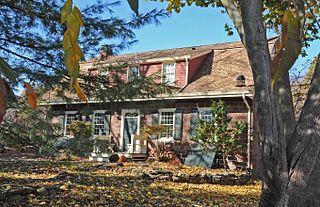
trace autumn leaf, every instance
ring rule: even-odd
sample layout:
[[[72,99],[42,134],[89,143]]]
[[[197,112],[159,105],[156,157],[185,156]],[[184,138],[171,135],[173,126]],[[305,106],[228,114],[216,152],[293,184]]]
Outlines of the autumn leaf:
[[[75,90],[80,100],[87,102],[88,100],[86,96],[83,92],[79,85],[77,80],[80,72],[80,67],[79,62],[81,58],[84,58],[84,55],[77,41],[80,33],[80,27],[84,25],[84,22],[82,18],[80,10],[76,7],[72,8],[72,1],[66,0],[66,1],[61,11],[61,23],[66,23],[67,29],[64,34],[63,39],[62,45],[64,50],[64,59],[65,65],[68,71],[71,78],[70,84],[70,88]]]
[[[82,17],[81,14],[81,13],[78,7],[75,6],[73,10],[73,13],[75,17],[76,17],[78,22],[79,22],[80,26],[84,26],[84,22]]]
[[[67,17],[71,12],[72,10],[72,0],[66,0],[66,1],[61,10],[61,23],[64,23],[66,21]]]
[[[28,102],[32,109],[36,109],[37,107],[37,97],[35,92],[32,86],[28,83],[24,82],[24,85],[26,89],[26,93],[28,100]]]
[[[76,93],[80,99],[81,100],[86,102],[87,103],[88,103],[88,99],[87,97],[82,90],[79,85],[78,81],[76,79],[75,82],[74,88],[76,92]]]

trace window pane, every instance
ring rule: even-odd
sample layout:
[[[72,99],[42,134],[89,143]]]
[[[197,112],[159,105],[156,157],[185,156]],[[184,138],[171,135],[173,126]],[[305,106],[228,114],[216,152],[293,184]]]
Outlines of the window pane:
[[[131,66],[133,67],[129,67],[128,70],[128,80],[133,80],[134,78],[139,76],[139,67],[135,66]]]
[[[70,126],[70,125],[72,122],[77,120],[77,114],[66,114],[66,127],[65,125],[66,133],[64,134],[69,135],[71,135]]]
[[[200,111],[200,112],[199,116],[200,120],[208,122],[211,122],[213,118],[211,111]]]
[[[173,137],[174,120],[174,112],[161,112],[161,116],[160,123],[162,125],[166,128],[166,132],[162,134],[161,133],[161,137]]]
[[[166,83],[173,84],[175,80],[175,65],[174,63],[172,64],[164,64],[164,82]]]
[[[105,123],[104,114],[102,113],[95,113],[94,116],[93,124],[94,130],[94,135],[100,135],[105,133],[105,125],[104,121]]]

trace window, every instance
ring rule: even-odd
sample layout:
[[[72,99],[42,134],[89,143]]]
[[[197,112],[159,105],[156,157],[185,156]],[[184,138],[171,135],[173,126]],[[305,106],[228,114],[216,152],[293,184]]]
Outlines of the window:
[[[107,78],[109,73],[109,71],[105,69],[104,70],[100,70],[99,73],[99,75],[102,80],[100,81],[100,85],[101,89],[106,89],[107,82]]]
[[[78,117],[77,112],[66,112],[65,130],[65,135],[69,136],[73,135],[71,133],[70,126],[72,122],[78,120]]]
[[[105,120],[104,113],[102,112],[96,112],[98,113],[94,113],[93,121],[94,135],[101,135],[105,133],[106,133],[105,126]]]
[[[200,111],[199,114],[199,119],[203,121],[210,122],[213,120],[213,116],[211,112],[212,111],[206,110],[202,111]]]
[[[172,111],[161,111],[160,114],[160,124],[164,126],[166,129],[165,133],[161,134],[160,138],[161,137],[171,138],[173,137],[174,129],[174,112]]]
[[[137,77],[139,77],[140,73],[139,75],[139,67],[137,66],[130,66],[128,69],[128,75],[127,73],[128,79],[128,81],[130,81]]]
[[[163,82],[169,84],[174,84],[175,78],[175,63],[172,63],[168,64],[163,64],[163,73],[164,79],[163,77]]]

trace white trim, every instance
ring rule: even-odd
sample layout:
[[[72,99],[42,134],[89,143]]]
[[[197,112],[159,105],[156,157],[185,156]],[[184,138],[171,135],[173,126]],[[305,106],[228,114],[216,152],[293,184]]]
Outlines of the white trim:
[[[140,77],[140,65],[136,64],[137,65],[129,65],[127,68],[127,81],[129,81],[129,69],[133,67],[136,67],[138,69],[138,73],[137,77]]]
[[[64,126],[63,136],[68,137],[74,137],[71,135],[66,135],[67,120],[67,115],[70,114],[76,114],[79,112],[77,111],[65,111],[64,115],[65,113],[64,120],[64,124],[63,128]]]
[[[92,124],[93,132],[92,136],[95,137],[100,135],[95,135],[94,133],[95,127],[94,122],[95,118],[95,114],[100,113],[102,113],[104,115],[107,110],[93,110],[91,124]],[[110,126],[108,127],[111,127],[111,123]]]
[[[169,142],[173,140],[175,129],[175,114],[176,108],[162,108],[158,110],[159,116],[159,124],[161,124],[162,112],[173,112],[173,136],[171,137],[160,137],[156,140],[162,142]]]
[[[232,98],[237,97],[242,98],[242,97],[244,93],[246,97],[251,98],[253,97],[253,91],[249,90],[245,90],[247,91],[231,91],[227,92],[221,91],[212,92],[212,91],[208,92],[204,92],[184,93],[179,93],[172,95],[160,95],[154,98],[142,98],[128,99],[124,99],[123,101],[131,101],[129,102],[136,101],[145,101],[166,100],[175,100],[192,99],[213,98]],[[77,101],[72,101],[68,102],[64,101],[57,101],[55,102],[40,102],[39,105],[45,105],[49,104],[50,105],[71,104],[80,104],[85,102]],[[88,103],[103,103],[103,101],[91,100],[89,100]],[[122,100],[118,100],[120,103]]]
[[[123,144],[124,140],[124,128],[125,114],[128,113],[138,113],[137,120],[138,118],[137,123],[137,135],[141,134],[140,133],[140,110],[138,109],[122,109],[121,114],[121,119],[120,136],[120,149],[123,150],[124,146]],[[130,138],[131,140],[131,137]]]
[[[174,81],[173,82],[168,84],[169,85],[175,85],[176,77],[175,78],[176,72],[176,62],[170,61],[165,61],[163,62],[162,63],[162,74],[161,83],[164,83],[164,75],[165,77],[164,70],[164,65],[166,65],[173,64],[174,70],[174,75],[173,73],[174,79]]]

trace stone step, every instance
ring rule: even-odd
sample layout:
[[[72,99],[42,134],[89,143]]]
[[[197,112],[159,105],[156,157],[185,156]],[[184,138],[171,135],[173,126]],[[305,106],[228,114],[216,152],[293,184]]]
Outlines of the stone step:
[[[109,158],[107,157],[102,157],[94,156],[90,156],[89,159],[89,161],[94,161],[105,162],[109,162]]]

